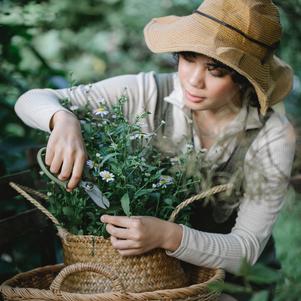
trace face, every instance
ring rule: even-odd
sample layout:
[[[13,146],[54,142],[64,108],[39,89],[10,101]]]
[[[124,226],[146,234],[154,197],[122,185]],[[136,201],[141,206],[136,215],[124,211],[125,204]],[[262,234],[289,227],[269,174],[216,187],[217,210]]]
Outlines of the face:
[[[207,110],[213,113],[231,111],[236,108],[236,112],[241,105],[239,89],[237,84],[233,82],[230,74],[225,70],[220,68],[216,68],[216,63],[209,57],[200,54],[189,56],[179,54],[178,74],[184,96],[185,106],[194,111],[205,111]]]

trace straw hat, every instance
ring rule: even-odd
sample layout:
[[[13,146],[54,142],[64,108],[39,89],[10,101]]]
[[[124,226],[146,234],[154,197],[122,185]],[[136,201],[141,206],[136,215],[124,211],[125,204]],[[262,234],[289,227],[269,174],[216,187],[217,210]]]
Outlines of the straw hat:
[[[189,51],[200,53],[216,59],[229,66],[247,78],[253,85],[258,96],[262,114],[266,113],[268,107],[284,99],[289,93],[292,87],[293,74],[290,67],[274,55],[274,51],[279,43],[281,35],[281,27],[278,10],[271,0],[205,0],[191,15],[179,17],[175,16],[170,16],[152,19],[146,26],[144,30],[145,39],[148,47],[155,53]]]

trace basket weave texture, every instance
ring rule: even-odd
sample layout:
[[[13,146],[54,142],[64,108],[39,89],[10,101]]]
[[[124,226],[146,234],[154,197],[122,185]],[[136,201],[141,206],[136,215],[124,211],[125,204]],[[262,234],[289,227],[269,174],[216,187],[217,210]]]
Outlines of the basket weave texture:
[[[215,300],[219,292],[210,290],[207,284],[222,280],[224,276],[223,270],[209,269],[187,265],[184,272],[180,261],[167,255],[165,251],[157,249],[139,256],[122,257],[111,245],[110,240],[101,237],[89,235],[74,235],[62,228],[56,218],[44,207],[26,192],[45,198],[44,195],[29,188],[13,183],[9,184],[46,215],[56,226],[63,245],[65,268],[60,272],[63,266],[49,266],[18,275],[2,285],[1,290],[6,300],[120,300]],[[173,221],[180,210],[198,199],[229,189],[228,185],[220,185],[182,202],[174,211],[169,220]],[[51,284],[50,290],[45,289]],[[55,279],[52,278],[58,273]],[[38,297],[34,297],[36,293]]]
[[[219,292],[211,290],[207,287],[222,280],[224,275],[223,271],[219,269],[208,269],[204,268],[199,271],[201,283],[194,283],[187,287],[149,292],[133,293],[129,292],[125,292],[124,287],[119,279],[117,275],[97,264],[78,264],[64,267],[61,263],[60,265],[49,266],[38,268],[28,272],[21,273],[0,285],[0,290],[5,301],[18,301],[22,300],[33,301],[64,301],[124,301],[160,300],[179,301],[192,301],[196,300],[203,301],[218,301]],[[114,288],[112,292],[93,294],[87,294],[73,293],[62,291],[61,286],[65,276],[70,272],[91,267],[99,272],[105,274],[112,279]]]
[[[181,265],[179,260],[166,255],[165,251],[157,249],[140,256],[122,257],[112,246],[110,240],[102,237],[86,235],[72,235],[63,229],[59,229],[59,235],[62,241],[65,265],[71,265],[79,262],[84,263],[100,263],[105,266],[117,271],[120,278],[127,291],[132,292],[138,292],[151,291],[160,289],[177,288],[188,285],[188,280]],[[63,285],[63,290],[68,292],[91,293],[99,293],[112,291],[112,281],[102,275],[90,272],[79,272],[67,277]]]

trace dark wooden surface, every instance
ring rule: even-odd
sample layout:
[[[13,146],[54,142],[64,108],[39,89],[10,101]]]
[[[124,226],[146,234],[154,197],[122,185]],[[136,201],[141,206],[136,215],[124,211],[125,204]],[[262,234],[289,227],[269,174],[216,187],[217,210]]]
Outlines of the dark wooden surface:
[[[28,152],[27,157],[29,169],[13,174],[7,175],[0,177],[0,204],[1,208],[0,213],[0,256],[7,253],[12,259],[11,265],[15,267],[15,273],[22,271],[22,266],[29,266],[31,268],[57,263],[56,256],[55,241],[56,239],[55,228],[51,222],[37,209],[21,196],[13,189],[9,186],[9,182],[13,182],[38,190],[44,185],[40,178],[35,159],[37,150],[33,149]],[[0,271],[0,280],[4,280],[13,276],[11,272]],[[23,249],[26,250],[25,254],[21,253]],[[22,244],[26,246],[28,248],[22,248]],[[43,201],[35,197],[34,198],[41,202]],[[28,259],[28,264],[23,263]],[[20,201],[20,207],[17,206]]]

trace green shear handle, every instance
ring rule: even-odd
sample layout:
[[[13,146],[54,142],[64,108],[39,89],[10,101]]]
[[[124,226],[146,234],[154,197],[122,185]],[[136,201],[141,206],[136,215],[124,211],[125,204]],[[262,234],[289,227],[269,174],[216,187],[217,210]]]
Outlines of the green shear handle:
[[[82,187],[89,196],[94,202],[96,205],[104,209],[105,209],[109,208],[110,204],[110,202],[95,184],[91,182],[85,181],[84,182],[83,180],[79,182],[79,186]],[[68,181],[61,181],[48,170],[44,163],[43,157],[43,153],[46,151],[46,147],[42,147],[39,151],[37,155],[37,160],[39,165],[43,172],[47,175],[49,179],[53,181],[57,184],[65,188],[67,188]]]

